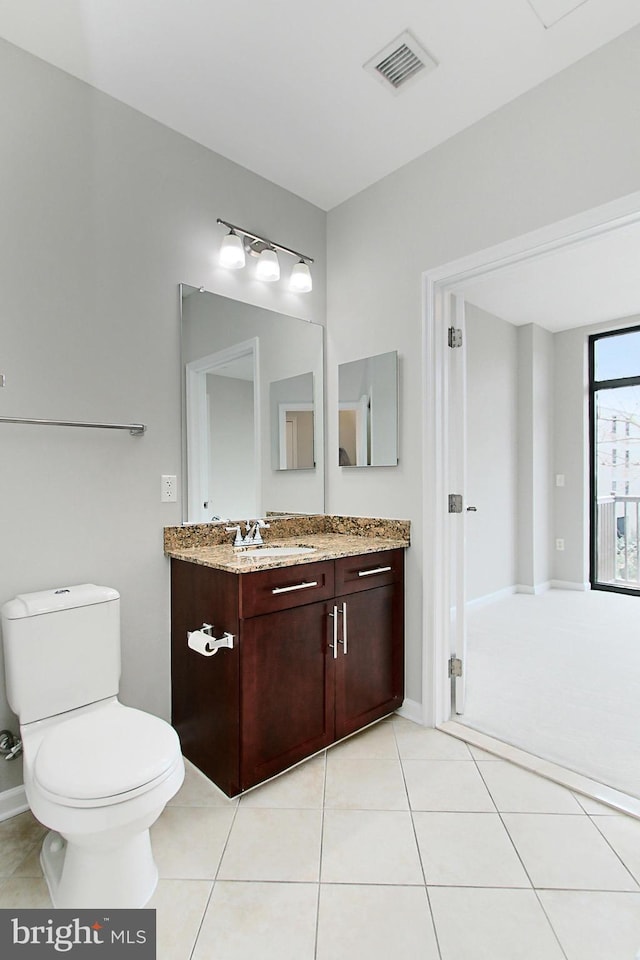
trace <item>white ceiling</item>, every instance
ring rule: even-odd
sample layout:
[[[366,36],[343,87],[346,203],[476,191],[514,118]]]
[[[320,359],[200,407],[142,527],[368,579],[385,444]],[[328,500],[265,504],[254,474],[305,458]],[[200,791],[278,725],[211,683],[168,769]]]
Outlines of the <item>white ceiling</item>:
[[[324,0],[313,4],[293,0],[89,0],[0,0],[0,36],[87,82],[183,134],[327,210],[440,143],[640,22],[639,0]],[[408,28],[440,65],[395,95],[362,69],[372,56]]]
[[[460,288],[467,301],[516,325],[535,323],[554,332],[584,325],[609,321],[640,314],[640,223],[610,229],[606,234],[591,238],[495,272],[482,279],[471,281]]]

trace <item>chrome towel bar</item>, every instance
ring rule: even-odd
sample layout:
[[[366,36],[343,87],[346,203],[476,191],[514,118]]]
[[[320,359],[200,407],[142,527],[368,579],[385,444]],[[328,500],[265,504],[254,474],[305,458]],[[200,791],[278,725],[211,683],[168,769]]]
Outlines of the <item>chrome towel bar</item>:
[[[140,436],[144,434],[146,430],[146,425],[141,424],[99,423],[91,422],[69,421],[42,419],[20,418],[0,417],[0,423],[47,425],[109,429],[122,430],[128,430],[132,436]]]

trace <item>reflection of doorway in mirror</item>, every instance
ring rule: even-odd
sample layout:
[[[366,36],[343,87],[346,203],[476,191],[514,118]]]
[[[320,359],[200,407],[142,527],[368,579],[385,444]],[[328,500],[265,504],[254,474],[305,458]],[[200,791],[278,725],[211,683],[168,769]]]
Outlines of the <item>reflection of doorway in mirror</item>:
[[[291,404],[279,404],[279,465],[280,469],[311,469],[315,467],[314,452],[314,403],[300,403],[292,407]]]
[[[369,447],[369,403],[368,398],[365,394],[358,402],[344,402],[339,404],[339,466],[362,466],[370,464]]]

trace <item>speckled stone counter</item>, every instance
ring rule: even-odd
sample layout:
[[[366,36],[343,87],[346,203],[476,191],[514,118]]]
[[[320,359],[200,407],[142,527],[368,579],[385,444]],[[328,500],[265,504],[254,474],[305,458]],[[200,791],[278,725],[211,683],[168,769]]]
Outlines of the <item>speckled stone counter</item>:
[[[232,545],[232,535],[224,528],[231,524],[202,524],[164,528],[164,551],[166,556],[235,573],[243,573],[266,569],[303,564],[380,551],[408,547],[410,543],[410,522],[377,518],[347,517],[318,515],[312,516],[267,519],[271,526],[261,531],[266,546],[301,546],[314,548],[311,553],[278,557],[268,556],[260,557],[259,548],[235,549]]]

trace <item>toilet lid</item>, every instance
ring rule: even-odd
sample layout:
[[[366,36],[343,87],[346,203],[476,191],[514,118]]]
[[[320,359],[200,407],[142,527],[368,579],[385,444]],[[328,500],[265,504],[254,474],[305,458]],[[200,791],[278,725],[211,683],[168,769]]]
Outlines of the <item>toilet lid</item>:
[[[168,723],[154,716],[113,701],[107,705],[56,725],[45,737],[36,756],[34,770],[35,779],[49,793],[62,797],[81,801],[111,798],[127,793],[161,777],[175,762],[180,753],[180,744],[176,733]]]

